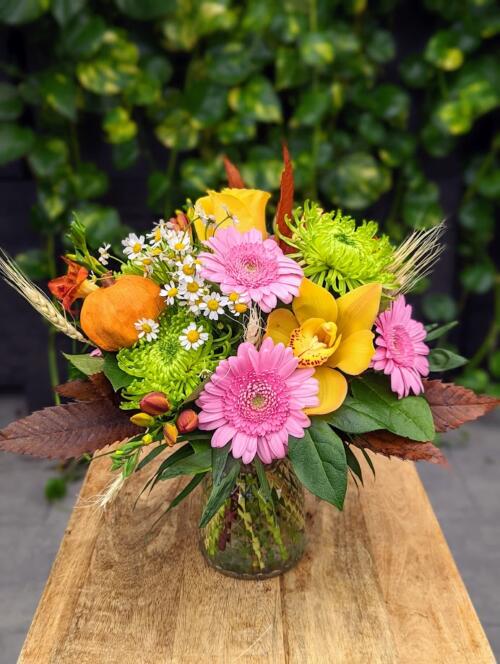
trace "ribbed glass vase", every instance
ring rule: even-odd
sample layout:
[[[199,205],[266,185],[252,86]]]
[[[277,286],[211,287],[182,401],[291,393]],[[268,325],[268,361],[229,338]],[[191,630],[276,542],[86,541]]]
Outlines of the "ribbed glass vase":
[[[288,460],[284,459],[264,468],[271,493],[272,500],[264,499],[255,469],[251,466],[242,466],[234,491],[204,529],[200,529],[200,544],[202,552],[210,565],[222,573],[240,578],[261,579],[279,575],[294,566],[302,556],[305,546],[305,514],[303,489]],[[208,473],[203,480],[203,502],[207,500],[212,487],[211,477]]]

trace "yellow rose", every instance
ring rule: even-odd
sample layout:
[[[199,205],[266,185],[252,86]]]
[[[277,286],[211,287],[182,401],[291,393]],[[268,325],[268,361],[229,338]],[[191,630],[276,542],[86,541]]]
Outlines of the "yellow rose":
[[[254,229],[261,231],[263,238],[267,237],[265,214],[266,205],[270,197],[270,193],[259,190],[239,188],[226,188],[219,192],[209,190],[208,195],[197,200],[195,206],[195,210],[201,208],[206,216],[215,218],[215,222],[211,220],[208,224],[195,212],[196,219],[194,225],[199,239],[203,240],[213,235],[215,228],[221,228],[233,226],[242,233]],[[228,216],[228,212],[238,220],[236,224]]]

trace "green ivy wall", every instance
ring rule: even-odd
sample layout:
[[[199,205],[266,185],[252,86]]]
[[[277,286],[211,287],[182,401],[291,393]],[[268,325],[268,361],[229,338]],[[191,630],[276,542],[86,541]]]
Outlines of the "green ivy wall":
[[[73,210],[77,210],[95,247],[109,237],[116,244],[127,231],[116,208],[110,206],[108,189],[119,171],[139,170],[148,187],[141,203],[147,216],[167,215],[189,195],[193,197],[224,182],[221,154],[227,153],[240,167],[247,185],[277,190],[281,167],[280,143],[285,137],[295,160],[297,199],[312,197],[359,217],[375,214],[396,241],[411,229],[436,224],[445,216],[450,219],[451,237],[458,239],[459,272],[453,298],[438,289],[423,296],[422,307],[427,319],[445,322],[483,307],[488,310],[488,324],[481,336],[468,341],[467,350],[474,356],[461,380],[476,389],[499,392],[500,352],[496,350],[500,324],[500,278],[494,262],[495,218],[500,201],[500,133],[494,133],[500,103],[499,4],[488,0],[427,0],[415,3],[392,0],[249,0],[241,3],[228,0],[1,0],[0,11],[1,33],[6,42],[0,87],[0,165],[24,158],[37,186],[37,201],[32,211],[34,250],[20,256],[23,265],[37,279],[55,274],[55,254]],[[450,205],[444,205],[439,185],[448,171],[454,174],[454,192]],[[110,159],[89,158],[88,142],[107,144]]]

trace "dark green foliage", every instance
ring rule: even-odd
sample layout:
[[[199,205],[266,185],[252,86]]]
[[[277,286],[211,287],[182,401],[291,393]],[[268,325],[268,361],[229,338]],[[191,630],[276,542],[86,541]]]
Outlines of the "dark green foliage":
[[[0,86],[0,165],[24,157],[38,184],[38,198],[32,215],[35,228],[48,239],[43,251],[23,256],[23,264],[36,279],[54,276],[54,236],[64,234],[73,210],[77,210],[93,250],[105,240],[117,247],[126,230],[116,210],[102,203],[115,169],[121,172],[140,162],[146,173],[149,191],[143,202],[145,214],[169,216],[185,200],[224,183],[223,152],[239,165],[246,185],[278,190],[281,167],[281,140],[286,137],[295,165],[296,201],[310,196],[362,218],[373,204],[389,199],[384,228],[398,241],[412,228],[429,226],[457,214],[462,266],[460,308],[447,294],[429,296],[423,304],[428,320],[446,323],[460,314],[467,298],[481,297],[495,289],[497,305],[492,326],[468,368],[465,381],[485,389],[495,389],[498,362],[488,362],[497,341],[500,325],[500,280],[491,258],[495,216],[500,198],[499,137],[493,135],[489,145],[477,139],[479,125],[500,106],[500,77],[493,38],[500,32],[500,7],[492,0],[457,2],[430,0],[412,7],[428,30],[419,41],[421,49],[400,59],[399,18],[408,9],[402,1],[346,2],[278,0],[117,0],[89,2],[82,0],[8,0],[0,7],[0,21],[9,26],[28,25],[13,36],[31,57],[4,64],[5,79]],[[424,170],[424,163],[452,155],[464,177],[459,208],[442,210],[438,186],[425,173],[442,171],[439,161]],[[92,117],[102,131],[94,140],[109,144],[109,173],[84,160],[83,136]],[[33,71],[22,70],[26,62],[41,64]]]

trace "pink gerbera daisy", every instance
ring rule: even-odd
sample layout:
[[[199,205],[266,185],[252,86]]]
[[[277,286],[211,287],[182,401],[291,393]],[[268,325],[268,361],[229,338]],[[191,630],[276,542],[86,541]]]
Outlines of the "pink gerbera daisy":
[[[213,252],[201,252],[199,256],[202,265],[201,276],[208,280],[219,284],[223,294],[238,293],[246,304],[252,301],[258,304],[264,312],[269,312],[276,307],[278,299],[287,304],[298,294],[303,275],[302,269],[296,262],[284,255],[276,242],[272,239],[263,240],[260,231],[254,230],[244,233],[240,233],[232,227],[221,229],[205,243]]]
[[[384,371],[384,373],[391,376],[391,389],[398,394],[399,398],[407,397],[411,391],[416,395],[424,391],[421,376],[427,376],[429,372],[429,365],[427,357],[429,350],[428,346],[423,342],[426,336],[425,328],[421,323],[411,318],[412,312],[412,307],[406,304],[404,296],[400,295],[391,305],[389,309],[379,315],[375,322],[377,332],[379,336],[375,340],[377,349],[373,357],[371,366],[376,370]]]
[[[314,369],[298,369],[298,359],[294,357],[292,350],[280,343],[275,345],[271,338],[266,338],[259,351],[249,342],[240,345],[237,354],[220,363],[196,403],[200,407],[199,428],[203,430],[215,430],[211,442],[212,447],[224,447],[230,440],[233,457],[242,459],[243,463],[250,463],[257,454],[263,463],[267,464],[286,455],[289,435],[301,438],[311,422],[302,409],[317,405],[318,382],[313,376]]]

